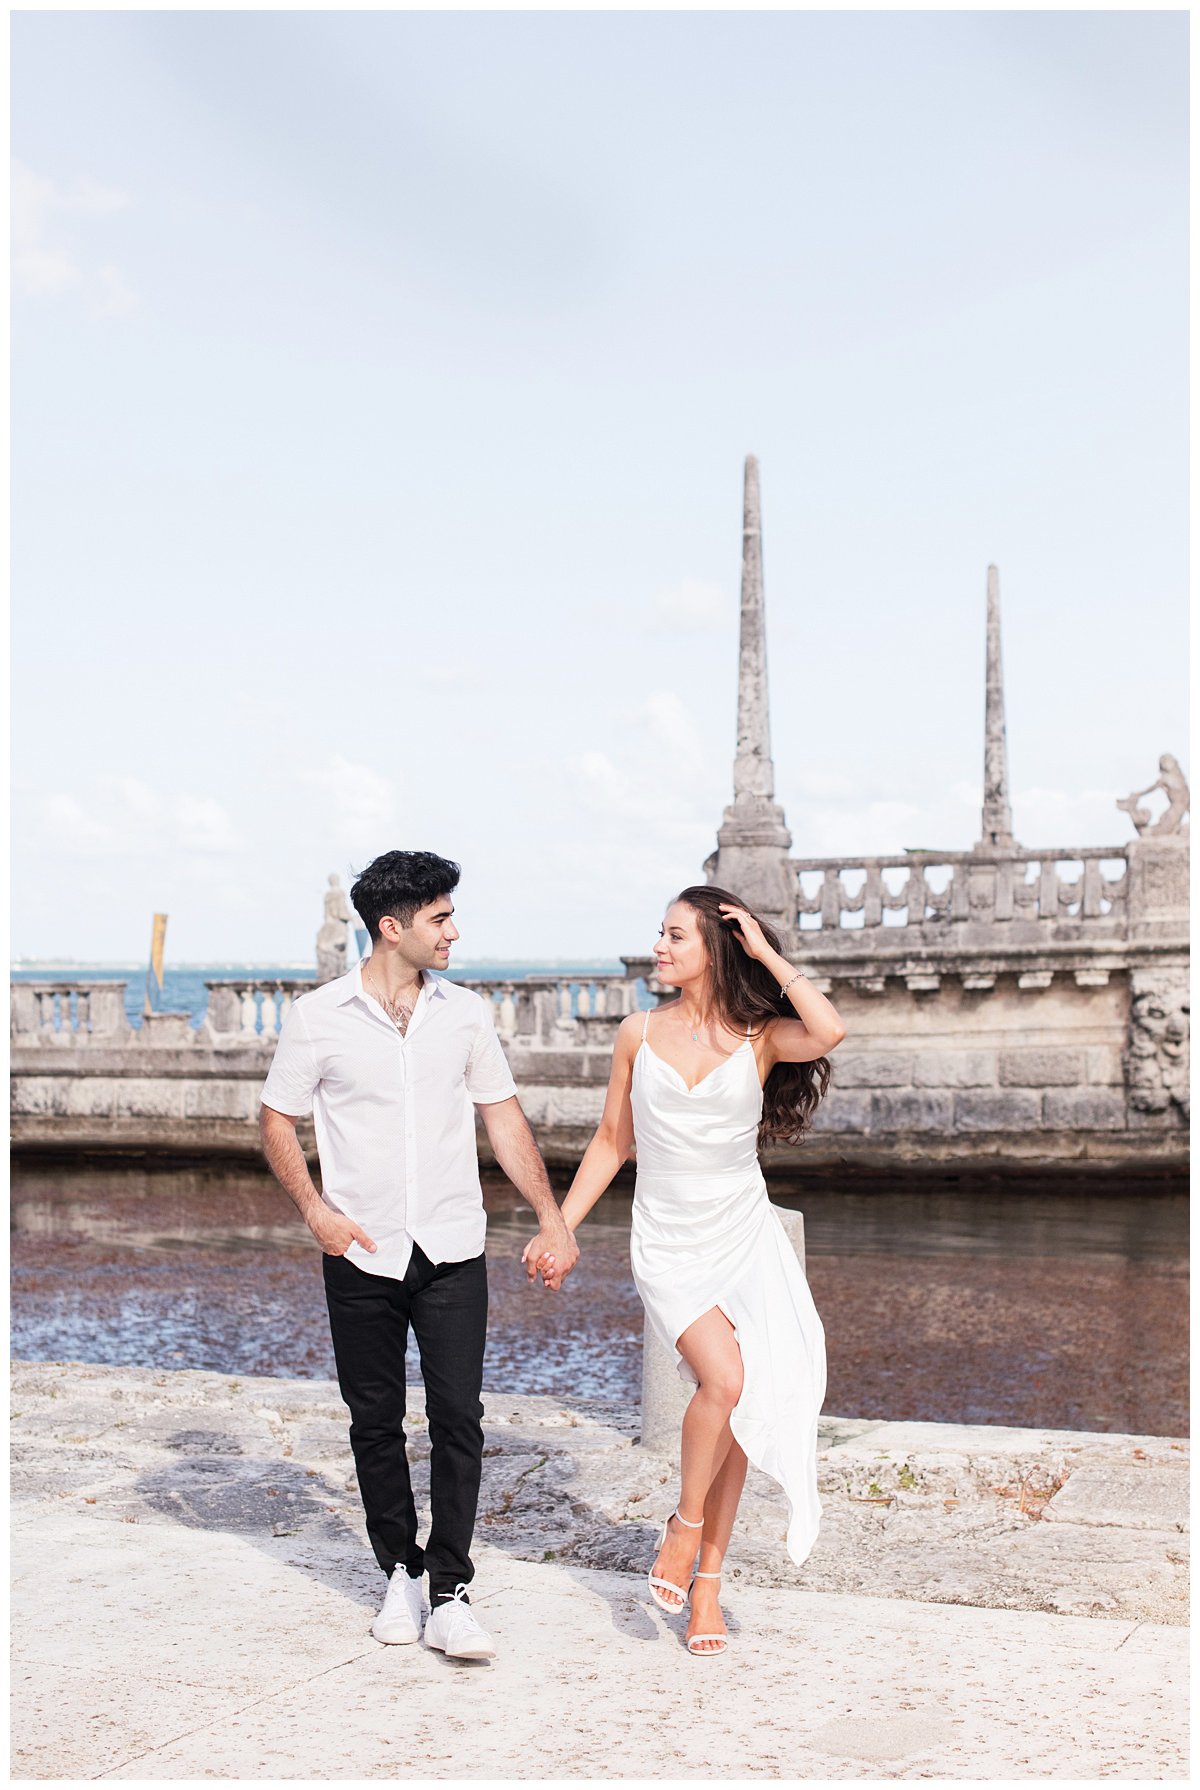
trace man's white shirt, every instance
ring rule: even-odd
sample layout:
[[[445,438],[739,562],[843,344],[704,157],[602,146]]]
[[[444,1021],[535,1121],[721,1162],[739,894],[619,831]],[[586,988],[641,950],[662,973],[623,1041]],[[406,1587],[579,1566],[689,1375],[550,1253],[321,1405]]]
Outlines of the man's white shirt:
[[[402,1279],[415,1241],[433,1263],[468,1260],[483,1251],[486,1229],[475,1135],[474,1106],[501,1102],[518,1092],[483,997],[429,971],[422,972],[422,987],[404,1036],[363,986],[361,963],[350,972],[296,999],[286,1017],[261,1098],[264,1105],[293,1117],[313,1112],[325,1204],[356,1222],[378,1246],[374,1255],[352,1242],[346,1258],[368,1272]]]

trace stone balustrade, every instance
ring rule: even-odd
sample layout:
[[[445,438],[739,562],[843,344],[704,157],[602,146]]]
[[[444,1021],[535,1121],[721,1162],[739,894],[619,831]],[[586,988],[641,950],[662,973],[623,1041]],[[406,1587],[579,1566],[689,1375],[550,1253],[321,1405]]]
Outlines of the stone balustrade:
[[[206,981],[208,1004],[202,1028],[208,1042],[216,1043],[265,1041],[273,1043],[294,999],[313,988],[315,981],[302,978],[269,978],[265,979],[225,979]]]
[[[11,1033],[14,1042],[67,1046],[89,1043],[93,1038],[111,1043],[129,1030],[125,1009],[125,981],[73,980],[15,981],[11,985]]]
[[[1021,944],[1067,943],[1086,938],[1124,939],[1128,924],[1129,848],[1114,846],[995,852],[917,852],[858,859],[792,859],[798,927],[810,951],[857,949],[869,943],[871,951],[909,951],[939,941],[961,944],[985,937],[998,945],[1006,937]]]
[[[491,1004],[494,1023],[501,1038],[529,1043],[560,1044],[568,1037],[585,1043],[594,1032],[607,1036],[626,1015],[639,1009],[638,981],[621,972],[601,973],[578,973],[534,975],[523,979],[465,978],[461,985],[478,993]]]
[[[10,984],[12,1039],[21,1046],[43,1043],[66,1045],[93,1042],[176,1048],[193,1044],[222,1048],[272,1045],[294,999],[316,986],[311,979],[284,978],[207,980],[208,1006],[200,1027],[192,1026],[189,1014],[148,1014],[139,1028],[130,1026],[125,1009],[126,981],[15,981]],[[624,973],[582,973],[511,978],[472,978],[461,983],[488,1000],[499,1036],[533,1046],[582,1044],[609,1036],[622,1017],[638,1009],[638,982]]]

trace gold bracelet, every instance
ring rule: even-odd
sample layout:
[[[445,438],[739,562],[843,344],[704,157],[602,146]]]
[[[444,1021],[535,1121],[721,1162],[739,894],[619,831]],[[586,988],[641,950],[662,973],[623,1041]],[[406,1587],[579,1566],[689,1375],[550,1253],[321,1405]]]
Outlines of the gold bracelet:
[[[803,972],[797,972],[780,988],[780,995],[784,996],[795,981],[803,978]]]

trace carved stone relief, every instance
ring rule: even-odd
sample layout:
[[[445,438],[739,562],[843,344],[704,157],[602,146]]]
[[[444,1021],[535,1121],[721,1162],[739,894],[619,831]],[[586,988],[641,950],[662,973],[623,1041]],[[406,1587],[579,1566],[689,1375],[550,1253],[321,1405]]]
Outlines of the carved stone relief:
[[[1190,1044],[1190,1000],[1188,975],[1186,969],[1164,966],[1133,972],[1130,1030],[1125,1069],[1131,1107],[1141,1112],[1168,1114],[1174,1106],[1186,1121],[1190,1116],[1189,1089]]]

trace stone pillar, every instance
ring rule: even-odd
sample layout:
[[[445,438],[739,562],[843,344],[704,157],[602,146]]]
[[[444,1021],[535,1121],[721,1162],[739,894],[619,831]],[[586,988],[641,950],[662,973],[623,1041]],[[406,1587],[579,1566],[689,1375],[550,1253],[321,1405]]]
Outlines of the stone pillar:
[[[196,1043],[196,1033],[191,1024],[191,1013],[184,1011],[155,1011],[144,1015],[139,1042],[144,1045],[159,1048],[173,1048],[188,1047]]]
[[[1014,847],[1010,801],[1000,626],[998,570],[993,564],[987,570],[987,622],[984,778],[981,843],[984,848],[1009,849]]]
[[[684,1381],[676,1369],[673,1353],[662,1345],[647,1320],[644,1329],[640,1444],[648,1450],[678,1460],[682,1419],[694,1390],[690,1382]],[[773,1205],[803,1268],[805,1264],[803,1213]]]
[[[10,983],[10,1001],[11,1033],[14,1039],[25,1045],[38,1042],[41,1022],[40,1007],[37,990],[28,983],[15,981]]]
[[[717,850],[704,865],[707,882],[728,888],[781,932],[785,951],[790,949],[796,925],[795,878],[788,857],[792,842],[782,807],[775,802],[773,762],[771,758],[758,461],[751,455],[745,461],[743,546],[739,656],[738,727],[733,803],[726,808],[718,836]]]
[[[241,1016],[241,1001],[239,988],[226,983],[210,982],[205,984],[208,990],[208,1002],[205,1023],[205,1031],[212,1037],[233,1036],[240,1032]]]
[[[1127,846],[1128,875],[1127,906],[1130,939],[1171,938],[1186,946],[1189,922],[1190,857],[1188,832],[1157,836],[1143,835]]]
[[[90,1035],[93,1041],[103,1040],[105,1045],[124,1040],[131,1030],[125,1008],[126,983],[121,981],[102,985],[92,984],[89,997]]]

